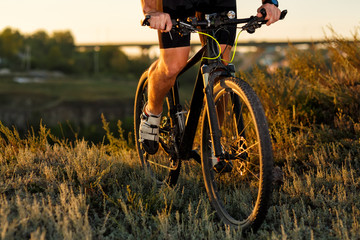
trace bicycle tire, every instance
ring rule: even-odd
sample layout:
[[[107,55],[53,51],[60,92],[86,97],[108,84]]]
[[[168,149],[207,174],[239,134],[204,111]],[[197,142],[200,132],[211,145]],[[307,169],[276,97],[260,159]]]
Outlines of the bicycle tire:
[[[166,183],[167,185],[174,186],[177,182],[180,172],[181,164],[181,160],[176,158],[171,152],[174,151],[173,139],[174,129],[175,129],[174,122],[171,118],[170,113],[170,107],[173,106],[173,101],[170,94],[167,95],[164,102],[163,111],[160,127],[159,145],[160,145],[158,152],[154,155],[149,155],[143,150],[139,141],[139,136],[140,116],[147,101],[148,72],[146,71],[140,78],[136,92],[134,107],[134,127],[136,148],[142,166],[144,170],[149,172],[159,185]]]
[[[272,180],[273,160],[272,147],[267,122],[264,111],[259,99],[249,84],[240,79],[232,77],[227,77],[219,80],[214,84],[213,91],[214,100],[222,136],[220,138],[222,149],[226,156],[225,163],[233,165],[230,173],[215,172],[214,166],[218,160],[213,154],[214,150],[211,141],[211,136],[206,109],[202,116],[201,151],[203,175],[207,194],[212,205],[220,219],[227,225],[236,228],[257,230],[264,220],[271,200],[272,188]]]

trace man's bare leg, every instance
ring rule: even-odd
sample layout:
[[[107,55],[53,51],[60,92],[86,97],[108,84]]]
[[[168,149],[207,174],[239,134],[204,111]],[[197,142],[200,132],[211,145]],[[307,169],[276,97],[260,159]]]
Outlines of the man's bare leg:
[[[149,74],[148,78],[149,82],[148,89],[148,102],[147,109],[151,114],[157,115],[161,113],[162,111],[163,102],[164,98],[175,82],[176,78],[178,74],[185,65],[189,57],[190,47],[178,47],[180,48],[161,49],[159,59],[153,63],[149,70]],[[223,58],[229,62],[230,59],[231,46],[221,45],[223,53]]]
[[[227,61],[230,61],[232,56],[230,56],[231,52],[232,46],[224,44],[219,45],[221,46],[222,54],[222,58]],[[227,65],[226,61],[225,63],[224,61],[225,65]]]
[[[161,49],[159,59],[153,63],[149,70],[148,83],[148,99],[147,110],[152,114],[157,115],[161,113],[162,111],[164,97],[174,84],[177,76],[181,69],[185,66],[189,56],[190,47],[178,47],[180,48]]]

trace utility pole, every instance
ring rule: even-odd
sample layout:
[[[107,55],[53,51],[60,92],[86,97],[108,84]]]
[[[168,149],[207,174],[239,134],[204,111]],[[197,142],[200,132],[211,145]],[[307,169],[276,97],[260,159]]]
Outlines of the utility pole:
[[[99,73],[99,56],[100,48],[99,46],[95,46],[94,49],[94,73],[97,74]]]
[[[29,71],[31,67],[31,47],[30,45],[26,45],[25,61],[25,67],[26,71]]]

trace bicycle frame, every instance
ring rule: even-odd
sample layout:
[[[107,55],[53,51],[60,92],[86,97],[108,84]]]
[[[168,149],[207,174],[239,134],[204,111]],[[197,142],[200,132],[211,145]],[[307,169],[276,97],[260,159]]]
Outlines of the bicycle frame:
[[[192,147],[197,127],[198,122],[200,118],[204,96],[206,97],[205,105],[207,112],[210,128],[212,135],[211,137],[215,152],[215,157],[222,157],[224,154],[220,142],[221,132],[219,128],[213,96],[211,87],[215,77],[220,76],[212,72],[221,60],[218,58],[204,61],[201,62],[201,66],[197,76],[190,107],[189,113],[186,119],[184,131],[180,141],[179,142],[180,149],[178,155],[179,159],[188,160],[193,152]],[[188,62],[179,75],[179,76],[204,58],[201,57],[206,56],[212,58],[216,57],[219,53],[218,46],[207,36],[207,42]],[[267,22],[265,19],[266,15],[266,11],[264,8],[260,10],[262,17],[260,18],[252,16],[253,17],[242,19],[228,19],[225,25],[228,24],[233,24],[246,23],[246,25],[241,28],[253,34],[257,28],[261,27],[261,25]],[[177,79],[175,84],[171,91],[174,105],[177,108],[177,106],[181,106],[179,102],[178,84]],[[195,31],[195,26],[208,26],[211,21],[206,21],[200,22],[196,20],[198,24],[194,26],[187,24],[182,25],[189,27],[188,33]],[[220,75],[232,77],[235,69],[229,63],[227,71],[223,71]],[[143,26],[150,26],[149,20],[151,16],[148,14],[142,23]],[[280,19],[284,19],[287,13],[287,9],[281,12]],[[241,118],[241,114],[237,113],[237,117]],[[172,109],[172,112],[177,112],[177,109]],[[171,117],[175,120],[175,115]],[[243,126],[238,126],[238,128],[243,128]],[[212,35],[214,36],[214,31],[212,31]]]
[[[205,59],[201,62],[201,66],[198,72],[196,81],[194,87],[189,110],[185,123],[185,126],[183,134],[179,144],[179,159],[187,160],[193,156],[192,148],[196,132],[202,109],[204,97],[205,97],[205,105],[208,115],[209,124],[212,134],[211,138],[214,145],[215,152],[215,156],[219,157],[223,154],[220,142],[221,130],[220,132],[211,86],[213,81],[216,76],[233,76],[227,71],[222,71],[216,75],[211,72],[215,69],[221,60],[217,59],[211,60]],[[216,43],[209,38],[207,38],[207,43],[191,58],[190,58],[185,66],[178,76],[178,77],[199,62],[206,56],[211,58],[218,55],[218,47]],[[180,105],[180,100],[178,88],[178,79],[171,91],[174,104],[175,107]]]
[[[179,78],[166,96],[167,103],[159,129],[159,142],[162,148],[160,154],[153,156],[147,153],[141,141],[137,141],[137,150],[143,167],[156,179],[156,183],[159,187],[165,184],[173,186],[177,183],[180,172],[182,160],[194,159],[201,164],[205,187],[210,202],[220,218],[227,226],[244,229],[251,228],[256,231],[264,220],[271,201],[273,162],[271,139],[265,114],[259,98],[249,84],[235,76],[235,67],[231,64],[223,64],[219,56],[220,48],[219,43],[210,36],[229,25],[245,23],[240,29],[252,33],[266,22],[266,10],[261,8],[262,17],[253,16],[247,19],[234,19],[231,12],[226,13],[205,15],[205,20],[200,21],[196,18],[189,18],[184,21],[172,19],[174,32],[184,35],[199,31],[200,26],[203,35],[207,36],[206,43],[200,50],[191,57],[178,76],[182,74],[199,62],[200,66],[194,86],[187,117],[180,104],[179,87]],[[146,94],[147,86],[147,76],[145,72],[140,80],[136,94],[135,105],[135,136],[139,137],[141,133],[141,114],[148,98]],[[193,148],[197,128],[200,124],[202,129],[201,140],[201,157]],[[245,198],[234,198],[235,203],[230,203],[228,196],[232,190],[235,197],[239,194],[244,194]],[[151,16],[147,15],[142,25],[150,25],[149,20]],[[286,14],[285,9],[282,13],[282,19]]]

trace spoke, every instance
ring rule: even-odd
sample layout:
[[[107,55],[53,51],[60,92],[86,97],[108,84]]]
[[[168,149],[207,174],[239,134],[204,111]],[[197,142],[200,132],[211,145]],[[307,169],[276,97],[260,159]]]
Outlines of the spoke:
[[[240,102],[241,106],[241,108],[239,112],[239,117],[237,120],[236,117],[236,116],[234,113],[235,123],[235,128],[238,129],[238,127],[239,123],[242,118],[243,117],[240,117],[241,115],[242,116],[244,105],[245,104]],[[241,133],[237,133],[237,135],[237,136],[242,135],[246,128],[247,127],[244,127]],[[232,109],[235,109],[235,105],[233,101],[232,102]],[[235,131],[237,132],[237,130]]]
[[[243,134],[245,130],[252,122],[250,119],[248,122],[244,127],[244,129],[242,129],[242,131],[238,134],[241,136]]]
[[[233,160],[231,161],[236,162],[240,164],[243,163],[249,164],[255,167],[259,167],[259,164],[254,163],[246,160],[244,159],[240,159],[242,158]]]
[[[250,164],[256,167],[260,166],[259,165],[246,160],[243,160],[243,162]]]
[[[255,174],[247,167],[245,167],[249,173],[250,172],[259,182],[260,180],[260,178]]]
[[[251,117],[244,124],[244,114],[251,112],[244,112],[246,105],[240,98],[236,93],[232,92],[233,93],[226,92],[218,99],[217,103],[217,110],[222,110],[224,114],[221,128],[223,132],[224,136],[222,139],[222,145],[224,150],[233,144],[230,143],[238,143],[234,146],[238,146],[239,143],[242,151],[238,152],[235,157],[239,157],[238,161],[244,163],[244,168],[247,171],[258,180],[260,180],[258,176],[251,170],[248,165],[258,167],[258,165],[245,159],[240,158],[241,155],[246,154],[254,156],[260,156],[260,152],[252,150],[259,145],[259,141],[255,139],[255,143],[248,147],[244,148],[245,142],[241,145],[239,141],[240,136],[243,136],[248,129],[250,133],[252,132],[251,128],[253,121]],[[223,175],[217,173],[214,177],[213,181],[222,181]],[[208,159],[212,161],[217,157],[211,156]],[[232,137],[237,137],[233,142],[231,139]],[[229,99],[230,97],[229,101],[225,101]],[[211,146],[208,147],[211,149]]]
[[[258,142],[255,143],[249,147],[248,147],[241,152],[237,154],[239,156],[244,153],[249,153],[250,154],[249,150],[253,148],[254,147],[260,143]],[[250,153],[255,155],[257,154],[258,155],[261,155],[258,153]]]
[[[260,180],[260,178],[256,175],[258,174],[256,174],[251,170],[250,169],[250,168],[245,165],[244,164],[243,169],[246,169],[245,173],[246,172],[252,173],[250,174],[253,175],[259,182]],[[243,171],[241,171],[241,167],[237,167],[236,169],[238,173],[239,172],[242,176],[243,175]],[[258,166],[256,165],[255,165],[256,167]]]

